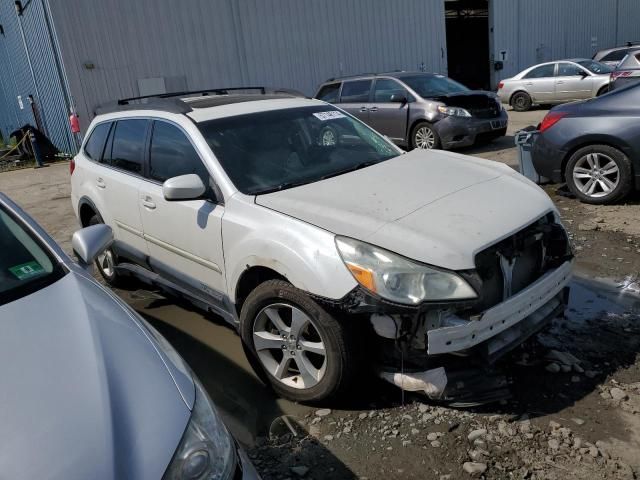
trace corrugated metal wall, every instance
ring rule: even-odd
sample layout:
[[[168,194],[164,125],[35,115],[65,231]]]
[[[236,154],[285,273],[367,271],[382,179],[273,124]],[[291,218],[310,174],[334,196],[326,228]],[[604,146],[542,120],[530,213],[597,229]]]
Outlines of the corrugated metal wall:
[[[444,1],[437,0],[185,0],[177,7],[175,0],[139,0],[132,2],[117,0],[64,0],[50,3],[73,95],[84,127],[96,106],[107,101],[138,94],[138,78],[165,77],[168,90],[208,88],[216,86],[251,85],[286,86],[312,94],[319,83],[331,76],[369,71],[423,68],[434,71],[446,71],[446,50],[444,28]],[[92,64],[94,68],[87,69],[84,64]]]
[[[495,80],[509,77],[534,64],[557,59],[575,57],[591,57],[597,50],[621,44],[627,41],[640,40],[640,0],[490,0],[490,5],[493,28],[493,54],[495,59],[499,59],[501,51],[507,51],[507,59],[504,64],[504,70],[497,72]]]
[[[23,3],[26,7],[22,16],[18,16],[13,1],[0,1],[0,22],[3,26],[5,34],[0,36],[0,60],[2,64],[0,71],[0,82],[2,107],[0,107],[0,129],[5,137],[13,130],[27,123],[36,125],[28,99],[28,95],[33,95],[40,114],[41,122],[44,132],[60,150],[68,152],[75,152],[75,143],[70,131],[68,118],[69,114],[62,85],[56,64],[50,37],[47,29],[43,0],[33,0]],[[22,97],[23,109],[19,108],[17,96]]]

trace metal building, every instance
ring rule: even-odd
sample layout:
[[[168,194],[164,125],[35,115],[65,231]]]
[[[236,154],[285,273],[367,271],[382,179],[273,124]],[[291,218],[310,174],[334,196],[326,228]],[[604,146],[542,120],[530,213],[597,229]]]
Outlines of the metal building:
[[[78,146],[68,127],[69,108],[78,112],[84,130],[98,105],[122,97],[224,86],[284,86],[312,94],[316,86],[330,76],[397,69],[444,72],[474,87],[494,88],[498,81],[540,61],[577,56],[591,57],[596,50],[640,39],[640,0],[181,0],[28,0],[21,2],[0,0],[0,130],[4,136],[23,123],[36,123],[28,98],[33,98],[43,129],[61,150],[73,152]]]

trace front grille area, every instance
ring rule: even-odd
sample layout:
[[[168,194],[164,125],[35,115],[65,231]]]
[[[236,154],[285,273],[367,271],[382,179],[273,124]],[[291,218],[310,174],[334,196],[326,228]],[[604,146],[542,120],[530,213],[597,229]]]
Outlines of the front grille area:
[[[496,102],[491,102],[494,104],[487,107],[481,108],[474,108],[468,109],[471,115],[476,118],[487,119],[496,118],[500,117],[500,109]]]
[[[480,295],[481,309],[485,310],[505,300],[510,296],[518,293],[530,285],[548,271],[556,268],[572,256],[567,236],[563,227],[555,222],[552,214],[549,214],[513,235],[490,247],[478,253],[475,260],[477,272],[482,282]]]

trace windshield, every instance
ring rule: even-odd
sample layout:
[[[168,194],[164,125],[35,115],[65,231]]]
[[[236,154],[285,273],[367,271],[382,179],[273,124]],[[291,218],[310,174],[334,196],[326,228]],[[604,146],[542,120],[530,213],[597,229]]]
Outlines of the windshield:
[[[598,74],[606,74],[610,73],[614,70],[613,67],[607,65],[596,61],[590,60],[582,60],[575,63],[577,63],[593,73]]]
[[[4,304],[33,292],[57,280],[64,273],[51,254],[43,249],[27,230],[22,227],[8,212],[0,207],[0,305]]]
[[[463,85],[449,78],[442,75],[420,75],[401,77],[400,79],[417,93],[424,98],[436,97],[449,94],[469,91],[470,89]]]
[[[198,126],[224,169],[234,184],[241,192],[251,195],[262,194],[313,182],[387,160],[398,155],[398,150],[387,140],[357,120],[328,105],[315,106],[254,113],[201,122]]]

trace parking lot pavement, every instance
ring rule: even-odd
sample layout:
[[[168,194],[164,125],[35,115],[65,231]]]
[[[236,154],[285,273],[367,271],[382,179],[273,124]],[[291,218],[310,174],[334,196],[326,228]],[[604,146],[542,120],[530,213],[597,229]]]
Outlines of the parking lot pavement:
[[[530,365],[515,372],[516,401],[478,411],[459,411],[442,407],[412,403],[417,397],[404,396],[405,407],[399,391],[373,381],[347,404],[333,405],[329,413],[279,399],[259,381],[247,362],[239,338],[216,318],[188,305],[143,289],[117,292],[166,336],[202,380],[233,433],[246,446],[266,479],[291,477],[290,467],[305,467],[312,478],[463,478],[465,469],[486,469],[485,478],[634,478],[633,467],[639,473],[640,430],[640,339],[639,306],[620,305],[616,298],[606,300],[590,284],[574,283],[568,326],[557,325],[545,341],[559,349],[569,351],[581,361],[571,373],[551,373],[547,363]],[[623,206],[591,207],[557,195],[553,186],[547,190],[556,202],[578,245],[578,265],[593,276],[620,277],[627,273],[640,272],[636,251],[640,252],[640,236],[610,225],[609,208],[620,225],[637,223],[638,202]],[[22,206],[69,252],[71,235],[78,226],[70,204],[68,164],[64,163],[37,170],[28,169],[0,174],[0,189]],[[517,158],[512,136],[519,128],[538,123],[547,111],[536,110],[522,114],[511,112],[508,136],[485,146],[462,151],[516,166]],[[278,418],[288,414],[303,425],[296,435],[282,435],[289,428]],[[578,226],[598,218],[595,229],[581,230]],[[471,443],[466,436],[476,430],[486,430]]]

